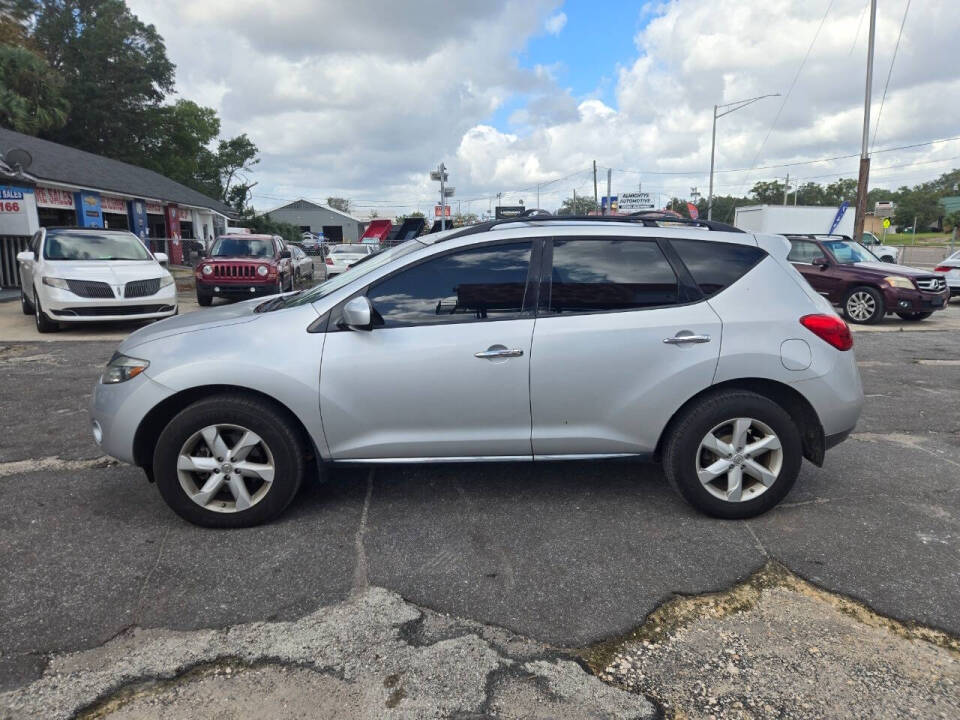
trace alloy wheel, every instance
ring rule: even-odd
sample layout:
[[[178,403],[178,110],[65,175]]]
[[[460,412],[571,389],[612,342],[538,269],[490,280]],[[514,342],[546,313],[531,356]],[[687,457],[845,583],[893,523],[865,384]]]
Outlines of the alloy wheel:
[[[705,489],[719,499],[729,502],[746,502],[759,497],[776,482],[783,466],[783,451],[778,435],[767,425],[753,418],[736,418],[724,422],[711,429],[702,440],[697,451],[696,470],[699,479]]]
[[[860,322],[864,322],[872,317],[876,311],[877,305],[875,298],[865,291],[857,291],[850,295],[847,301],[846,308],[847,312],[853,320]]]
[[[218,424],[205,427],[191,435],[182,446],[177,459],[177,469],[180,485],[189,498],[204,509],[225,513],[234,513],[246,510],[260,502],[270,492],[275,474],[275,461],[270,449],[260,436],[245,427],[231,424]]]

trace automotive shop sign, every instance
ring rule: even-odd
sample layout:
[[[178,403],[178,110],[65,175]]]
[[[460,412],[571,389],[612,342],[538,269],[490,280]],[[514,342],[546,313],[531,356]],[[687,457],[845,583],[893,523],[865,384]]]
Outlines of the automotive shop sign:
[[[648,192],[628,192],[619,194],[619,210],[649,210],[654,209],[654,205]]]
[[[0,236],[26,236],[31,235],[39,229],[34,192],[32,188],[0,185]]]

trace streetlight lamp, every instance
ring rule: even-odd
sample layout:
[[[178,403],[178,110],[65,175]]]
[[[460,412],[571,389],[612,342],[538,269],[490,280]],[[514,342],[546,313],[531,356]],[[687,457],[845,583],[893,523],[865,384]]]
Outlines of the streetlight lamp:
[[[779,97],[780,93],[759,96],[747,99],[714,106],[712,135],[711,156],[707,216],[708,220],[712,220],[713,187],[714,183],[715,149],[716,143],[716,127],[717,119],[747,106],[762,99],[770,97]],[[718,110],[722,110],[726,108],[730,108],[723,111],[718,114]]]

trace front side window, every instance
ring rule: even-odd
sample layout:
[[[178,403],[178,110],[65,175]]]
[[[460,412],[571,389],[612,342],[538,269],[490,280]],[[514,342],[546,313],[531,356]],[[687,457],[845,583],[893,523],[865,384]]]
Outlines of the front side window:
[[[59,230],[48,231],[44,245],[44,258],[48,260],[67,261],[96,260],[100,261],[117,260],[142,261],[153,259],[138,238],[133,234],[126,232],[99,232]]]
[[[371,287],[366,295],[384,319],[386,327],[472,321],[512,317],[522,313],[531,252],[531,242],[525,241],[456,251],[422,262]]]
[[[549,304],[549,314],[628,310],[675,304],[679,302],[680,294],[678,278],[655,241],[618,239],[564,240],[554,239]]]
[[[826,246],[839,264],[851,264],[861,262],[877,262],[877,258],[864,247],[857,242],[851,241],[829,240],[822,243]]]
[[[670,241],[671,245],[680,257],[704,295],[709,297],[721,291],[738,280],[756,265],[766,254],[756,246],[708,241],[683,239]]]

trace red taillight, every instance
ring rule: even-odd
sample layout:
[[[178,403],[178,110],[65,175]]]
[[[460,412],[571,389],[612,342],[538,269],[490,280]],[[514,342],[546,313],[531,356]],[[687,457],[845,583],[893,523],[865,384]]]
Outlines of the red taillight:
[[[333,258],[328,256],[325,260],[325,263],[332,266],[334,263]]]
[[[952,270],[957,268],[953,268],[948,266],[939,266],[934,268],[934,272],[947,273]]]
[[[853,348],[853,338],[848,326],[842,319],[834,315],[814,314],[804,316],[799,319],[801,324],[820,338],[839,350],[845,351]]]

